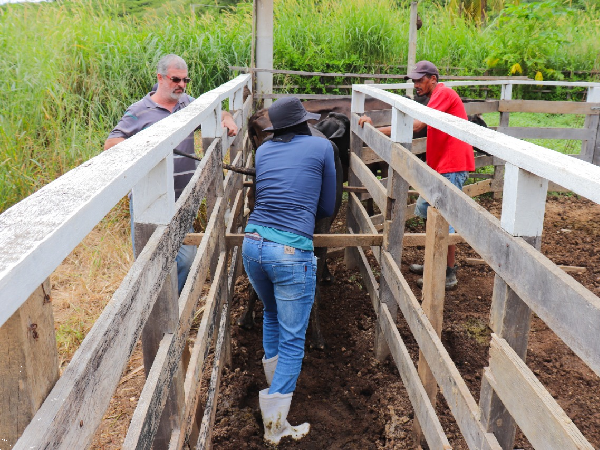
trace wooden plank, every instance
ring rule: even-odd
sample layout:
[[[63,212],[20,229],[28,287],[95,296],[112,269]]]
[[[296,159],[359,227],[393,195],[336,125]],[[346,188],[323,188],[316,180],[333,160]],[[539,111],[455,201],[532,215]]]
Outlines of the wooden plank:
[[[435,208],[429,207],[427,211],[427,225],[422,294],[422,308],[438,337],[441,337],[445,291],[446,270],[447,264],[449,230],[448,223]],[[418,375],[432,405],[435,409],[437,392],[437,383],[421,351],[419,351],[418,368]],[[414,444],[420,446],[423,435],[419,420],[415,420],[413,427]]]
[[[351,95],[320,94],[284,94],[276,93],[274,94],[256,94],[254,98],[261,99],[272,99],[289,98],[293,97],[306,100],[315,99],[326,100],[347,99],[351,98]]]
[[[492,334],[490,353],[490,367],[485,370],[485,376],[514,418],[518,425],[534,448],[587,449],[594,449],[591,445],[518,355],[512,349],[504,339],[500,339],[497,335]]]
[[[367,232],[371,234],[378,234],[377,230],[370,220],[368,215],[364,207],[356,195],[356,194],[349,194],[348,203],[348,208],[352,213],[352,214],[355,219],[358,226],[358,233]],[[380,246],[371,246],[372,252],[378,263],[380,262]]]
[[[485,431],[479,420],[479,409],[468,388],[425,314],[393,258],[388,252],[382,251],[382,276],[388,284],[427,362],[438,383],[458,426],[462,433],[469,448],[478,449],[493,449],[500,450],[500,447],[492,434]]]
[[[313,243],[315,247],[331,247],[354,246],[381,246],[383,239],[382,234],[315,234],[313,237]],[[241,246],[244,238],[244,233],[229,233],[225,236],[228,247]],[[198,245],[205,233],[188,233],[184,241],[185,245]]]
[[[382,214],[387,206],[387,196],[385,188],[377,178],[359,157],[354,154],[350,154],[350,166],[358,178],[367,189],[369,193],[382,212]]]
[[[214,212],[207,225],[207,232],[203,239],[190,269],[190,274],[179,299],[179,306],[178,325],[174,332],[166,334],[163,338],[141,394],[123,445],[124,448],[148,449],[152,447],[154,438],[158,425],[158,419],[165,404],[168,390],[173,376],[180,360],[198,304],[209,270],[210,258],[218,243],[219,233],[223,232],[222,226],[225,209],[225,198],[219,198]],[[222,256],[223,264],[226,264],[226,256]],[[172,428],[169,433],[169,441],[171,433]],[[181,409],[186,409],[184,404]]]
[[[362,152],[361,158],[364,163],[368,165],[376,162],[380,162],[383,161],[372,149],[368,148],[364,148]]]
[[[412,144],[412,148],[410,149],[413,154],[419,154],[426,153],[426,146],[427,138],[425,137],[423,138],[413,139]]]
[[[217,406],[221,375],[224,364],[224,353],[226,337],[228,333],[229,315],[229,302],[226,297],[222,307],[217,340],[215,347],[213,367],[207,393],[207,400],[201,425],[196,448],[200,450],[211,449],[212,430],[214,423],[216,410]]]
[[[235,199],[236,194],[242,187],[243,179],[242,174],[229,170],[223,182],[223,196],[227,201],[229,205],[232,205]],[[239,153],[236,158],[232,165],[237,166],[241,165],[242,158],[243,154]]]
[[[478,196],[491,191],[492,179],[487,179],[482,181],[468,185],[463,186],[463,192],[470,197]]]
[[[392,166],[408,179],[411,185],[417,188],[421,194],[432,203],[466,240],[476,252],[486,260],[492,268],[534,311],[572,349],[597,373],[600,373],[600,342],[591,336],[600,333],[600,299],[562,271],[547,258],[522,240],[509,235],[501,228],[497,219],[466,195],[457,189],[422,162],[402,151],[394,151],[392,158]],[[564,298],[569,298],[569,302],[565,302]]]
[[[494,157],[492,156],[478,156],[480,157],[475,157],[475,167],[478,168],[493,165],[494,161]]]
[[[365,111],[364,114],[372,119],[373,123],[372,125],[375,127],[390,126],[391,122],[391,109],[386,109],[384,110],[375,110]]]
[[[404,385],[406,389],[415,414],[415,419],[421,424],[424,435],[430,448],[442,449],[446,450],[452,448],[449,443],[426,391],[422,384],[418,381],[419,377],[412,361],[412,359],[396,327],[395,322],[389,312],[387,305],[381,305],[379,322],[388,343],[390,350],[400,374]]]
[[[403,245],[408,247],[421,246],[426,246],[426,233],[404,233]],[[448,245],[455,245],[459,243],[464,243],[465,241],[463,237],[457,233],[453,233],[448,235]]]
[[[208,155],[202,161],[178,202],[179,207],[170,225],[158,227],[128,273],[117,291],[78,349],[69,365],[48,396],[51,400],[44,403],[14,448],[21,449],[38,448],[47,446],[58,449],[87,448],[90,444],[119,381],[166,277],[170,267],[174,264],[177,251],[187,231],[185,224],[189,216],[194,216],[213,176],[219,166],[215,156]]]
[[[494,112],[498,112],[499,102],[497,101],[487,101],[482,102],[463,102],[464,104],[467,115],[481,114],[486,113]]]
[[[181,449],[188,444],[195,418],[202,386],[202,375],[204,364],[212,342],[218,315],[226,287],[225,279],[226,261],[226,253],[221,251],[215,277],[208,294],[204,307],[204,311],[191,354],[185,381],[186,407],[178,441],[177,448]]]
[[[52,305],[50,296],[51,286],[48,278],[0,328],[0,418],[0,447],[11,449],[46,398],[59,377],[59,367]]]
[[[556,139],[579,140],[587,140],[595,136],[595,130],[572,128],[551,128],[519,127],[508,127],[498,131],[510,136],[521,139]]]
[[[392,141],[368,123],[361,127],[358,126],[359,115],[353,112],[350,117],[351,123],[352,134],[355,134],[360,140],[364,142],[384,161],[389,163]]]
[[[596,115],[600,114],[600,110],[592,108],[600,107],[600,103],[582,102],[560,101],[523,100],[500,100],[499,103],[498,111],[503,112],[522,112],[541,113],[564,114],[579,114]]]
[[[552,150],[507,136],[413,102],[398,95],[364,85],[356,85],[355,90],[387,102],[415,118],[487,152],[541,177],[555,182],[595,202],[600,204],[600,167],[592,165]],[[366,125],[363,130],[358,127],[358,118],[351,118],[352,131],[365,138],[365,142],[387,161],[385,155],[389,155],[388,148],[391,140],[373,130],[373,134],[379,135],[373,140],[366,131],[373,128]],[[381,141],[381,146],[375,143],[376,139]]]
[[[362,248],[360,247],[349,247],[348,250],[353,253],[354,253],[364,286],[365,286],[371,300],[375,313],[379,312],[379,296],[378,292],[379,288],[379,284],[376,280],[368,260]]]
[[[558,267],[567,273],[574,273],[579,274],[584,273],[588,270],[586,267],[574,266],[562,265],[558,265]],[[486,261],[482,259],[478,258],[466,258],[465,260],[467,264],[472,265],[487,265]]]

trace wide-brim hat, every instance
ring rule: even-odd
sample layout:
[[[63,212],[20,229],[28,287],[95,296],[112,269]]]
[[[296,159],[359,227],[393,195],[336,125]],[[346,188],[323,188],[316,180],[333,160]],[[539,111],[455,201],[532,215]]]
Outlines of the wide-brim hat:
[[[318,120],[321,116],[320,114],[307,112],[298,98],[292,97],[291,97],[278,100],[269,108],[268,113],[272,126],[264,129],[264,131],[272,131],[290,127],[311,119]]]
[[[426,75],[436,75],[439,79],[439,72],[436,66],[428,60],[423,60],[418,62],[413,70],[405,76],[405,79],[410,79],[417,80],[421,78]]]

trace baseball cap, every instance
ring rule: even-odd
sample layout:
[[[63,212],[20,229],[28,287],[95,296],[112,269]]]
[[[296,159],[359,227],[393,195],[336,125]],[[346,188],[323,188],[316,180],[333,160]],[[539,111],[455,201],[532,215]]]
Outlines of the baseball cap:
[[[436,66],[428,60],[423,60],[418,62],[413,70],[405,76],[405,79],[410,79],[417,80],[421,78],[426,75],[436,75],[439,79],[439,72]]]

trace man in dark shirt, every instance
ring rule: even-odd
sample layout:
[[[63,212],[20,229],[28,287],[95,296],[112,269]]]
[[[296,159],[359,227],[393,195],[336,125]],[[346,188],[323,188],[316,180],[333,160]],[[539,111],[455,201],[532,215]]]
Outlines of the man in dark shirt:
[[[162,119],[188,106],[195,99],[184,92],[189,82],[187,65],[183,59],[176,55],[170,54],[162,57],[157,66],[157,89],[129,107],[117,125],[110,133],[104,145],[104,151],[112,147]],[[174,154],[174,178],[175,200],[177,200],[185,187],[192,177],[196,167],[196,162],[192,159]],[[182,246],[177,254],[178,289],[181,293],[196,252],[196,246]],[[189,155],[195,155],[194,144],[194,135],[192,133],[174,148]],[[237,127],[230,113],[223,110],[222,115],[222,126],[227,128],[229,136],[237,135]],[[132,218],[131,231],[135,254],[133,219],[133,210],[130,202],[130,210]]]
[[[267,443],[277,445],[282,437],[289,436],[299,439],[308,433],[310,424],[291,426],[286,419],[302,364],[306,331],[315,293],[317,264],[313,251],[313,234],[316,219],[331,216],[335,208],[336,176],[333,147],[327,139],[312,136],[306,120],[320,118],[318,114],[308,113],[296,97],[278,100],[269,110],[269,117],[273,126],[265,130],[274,130],[274,137],[258,148],[256,154],[256,196],[255,207],[249,218],[243,245],[243,262],[250,281],[264,305],[263,325],[264,369],[269,388],[260,391],[259,400],[265,431],[264,437]]]

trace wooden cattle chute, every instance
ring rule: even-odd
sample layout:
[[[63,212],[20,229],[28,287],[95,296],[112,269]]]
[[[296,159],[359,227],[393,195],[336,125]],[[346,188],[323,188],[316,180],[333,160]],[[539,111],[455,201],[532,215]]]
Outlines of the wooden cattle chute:
[[[392,353],[415,411],[417,440],[423,435],[431,448],[450,448],[434,409],[438,384],[470,449],[512,449],[517,424],[535,448],[593,448],[524,363],[532,312],[536,313],[596,374],[600,374],[600,299],[577,282],[539,252],[548,183],[553,182],[600,204],[600,168],[589,163],[598,153],[596,140],[592,153],[573,158],[428,108],[372,85],[354,85],[352,100],[350,185],[365,186],[382,213],[374,218],[368,216],[356,193],[349,193],[348,226],[351,233],[374,233],[383,221],[383,243],[381,249],[373,247],[373,254],[381,266],[381,284],[377,283],[370,264],[362,248],[346,248],[346,262],[359,268],[377,314],[376,356],[381,359]],[[448,221],[496,273],[491,311],[490,327],[493,331],[490,348],[490,364],[484,371],[478,406],[440,339],[444,294],[445,270],[448,239]],[[502,216],[500,221],[413,155],[412,125],[413,117],[471,144],[505,162]],[[400,270],[409,187],[419,192],[432,206],[427,224],[423,300],[420,305]],[[388,138],[369,125],[358,127],[366,94],[393,105],[391,113],[392,135]],[[420,348],[419,366],[415,368],[396,326],[395,318],[399,308]],[[390,166],[390,175],[385,184],[372,175],[363,160],[366,147]],[[597,127],[599,86],[590,86],[589,103],[559,106],[586,114]],[[491,105],[507,113],[518,108],[537,109],[538,102],[508,102]],[[390,86],[395,89],[405,89],[407,84]]]
[[[225,247],[225,232],[238,231],[243,203],[242,175],[230,171],[223,179],[222,160],[228,150],[231,163],[239,166],[252,162],[242,150],[247,120],[251,111],[252,95],[244,103],[243,88],[251,86],[251,77],[245,74],[198,98],[190,106],[77,167],[0,215],[0,363],[2,411],[0,425],[0,448],[89,448],[140,335],[146,360],[153,351],[151,364],[123,448],[156,448],[209,447],[221,369],[229,357],[229,304],[235,278],[241,266],[239,247]],[[134,189],[134,216],[137,242],[147,241],[124,280],[59,379],[48,276],[125,194]],[[188,186],[175,205],[173,191],[173,147],[201,125],[205,154]],[[208,205],[209,221],[183,292],[177,297],[175,256],[203,201]],[[198,333],[187,369],[182,367],[181,357],[208,274],[211,280]],[[206,404],[200,407],[198,426],[195,421],[203,369],[214,339],[214,360]],[[234,138],[228,137],[219,120],[222,102],[227,98],[241,132]],[[188,442],[193,431],[198,442]]]

